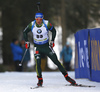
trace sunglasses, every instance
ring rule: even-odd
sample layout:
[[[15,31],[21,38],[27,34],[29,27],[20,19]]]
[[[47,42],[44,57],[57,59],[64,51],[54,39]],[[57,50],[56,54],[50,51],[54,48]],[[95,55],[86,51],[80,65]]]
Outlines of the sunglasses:
[[[42,18],[36,18],[36,20],[42,20]]]

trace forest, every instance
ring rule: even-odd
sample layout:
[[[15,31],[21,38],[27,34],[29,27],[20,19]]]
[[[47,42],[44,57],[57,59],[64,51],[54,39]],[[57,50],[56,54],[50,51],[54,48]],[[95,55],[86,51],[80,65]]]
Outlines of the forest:
[[[18,38],[20,41],[23,37],[23,35],[22,33],[25,28],[30,22],[34,20],[34,16],[37,10],[37,8],[36,3],[38,2],[42,3],[41,4],[40,8],[44,15],[44,19],[46,19],[50,21],[54,26],[61,26],[62,28],[62,45],[64,45],[64,44],[66,40],[65,40],[68,36],[69,35],[76,32],[81,29],[92,28],[96,27],[100,27],[100,0],[0,0],[0,28],[2,28],[3,35],[3,39],[1,40],[0,41],[0,49],[2,53],[3,63],[3,65],[12,65],[12,58],[11,53],[10,44],[13,38]]]

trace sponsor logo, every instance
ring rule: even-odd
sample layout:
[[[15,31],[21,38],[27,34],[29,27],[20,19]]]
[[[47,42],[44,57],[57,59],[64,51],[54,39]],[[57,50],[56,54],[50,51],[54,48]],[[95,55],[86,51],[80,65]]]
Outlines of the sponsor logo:
[[[37,31],[38,34],[42,33],[42,31],[43,30],[39,29]]]
[[[38,57],[37,55],[36,59],[40,59],[39,55]]]

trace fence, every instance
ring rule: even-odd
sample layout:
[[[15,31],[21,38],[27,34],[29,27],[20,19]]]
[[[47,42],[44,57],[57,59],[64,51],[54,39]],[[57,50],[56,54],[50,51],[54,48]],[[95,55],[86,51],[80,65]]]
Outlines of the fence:
[[[78,78],[87,78],[93,81],[95,81],[100,82],[100,28],[97,28],[93,29],[84,29],[77,32],[76,31],[75,38],[75,77]]]

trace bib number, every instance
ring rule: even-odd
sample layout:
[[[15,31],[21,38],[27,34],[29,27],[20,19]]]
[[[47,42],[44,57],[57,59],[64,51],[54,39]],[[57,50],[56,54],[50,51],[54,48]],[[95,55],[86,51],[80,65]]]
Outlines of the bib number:
[[[36,35],[37,38],[43,38],[43,35]]]

